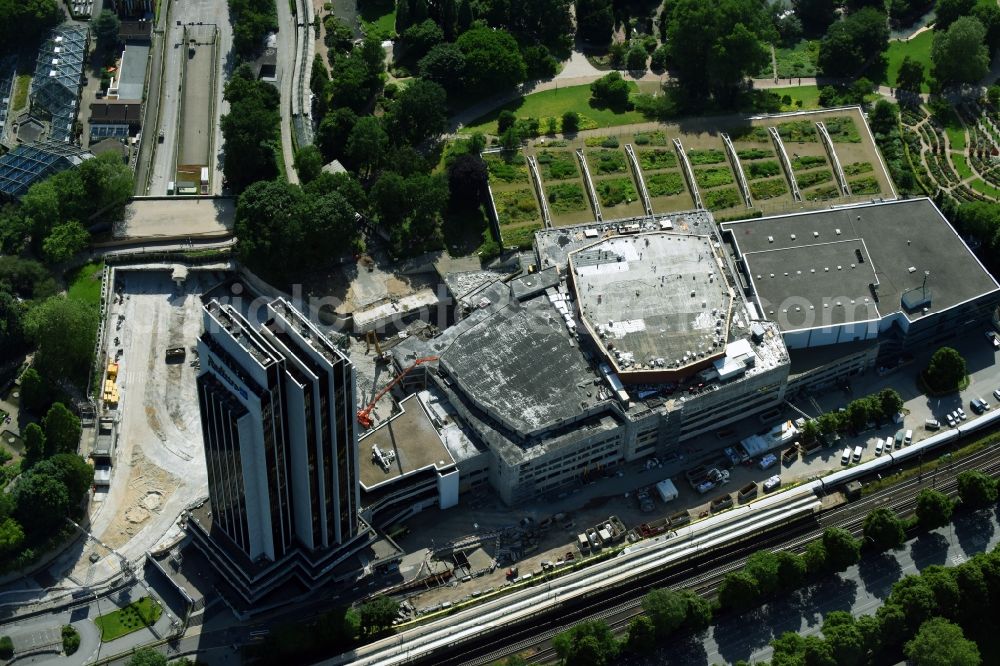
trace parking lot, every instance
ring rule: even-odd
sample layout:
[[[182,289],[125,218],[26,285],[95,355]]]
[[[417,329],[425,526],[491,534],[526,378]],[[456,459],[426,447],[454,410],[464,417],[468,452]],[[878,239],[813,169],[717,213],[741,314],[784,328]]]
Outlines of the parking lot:
[[[548,529],[537,529],[537,550],[524,554],[516,563],[519,575],[541,572],[542,561],[557,562],[571,552],[576,560],[582,556],[576,544],[578,534],[614,515],[629,529],[687,510],[693,519],[710,515],[712,500],[728,495],[738,504],[737,491],[751,483],[758,484],[758,497],[765,493],[760,484],[777,474],[783,488],[842,468],[843,449],[860,447],[862,462],[875,457],[876,444],[901,430],[912,430],[914,443],[934,434],[923,427],[925,420],[962,407],[969,419],[975,418],[968,401],[981,398],[997,407],[991,391],[1000,387],[1000,367],[995,362],[995,352],[981,331],[974,331],[950,343],[966,358],[971,384],[962,394],[930,398],[918,391],[915,376],[926,366],[933,348],[892,373],[881,375],[873,371],[852,379],[847,390],[837,388],[801,397],[774,417],[774,421],[801,418],[800,410],[811,417],[846,406],[850,401],[890,386],[904,397],[906,414],[902,425],[890,424],[845,437],[834,446],[818,448],[808,455],[799,454],[791,461],[778,460],[767,470],[760,469],[759,458],[728,468],[729,482],[701,494],[687,481],[685,472],[697,467],[726,467],[722,450],[766,427],[757,415],[725,428],[723,438],[712,433],[684,443],[666,459],[628,464],[590,479],[555,496],[511,509],[488,495],[463,499],[461,506],[447,511],[427,510],[407,522],[410,534],[397,540],[407,551],[434,543],[438,545],[474,534],[486,535],[506,527],[516,527],[523,518],[531,518],[536,525],[561,512],[566,519],[552,522]],[[409,599],[416,609],[426,609],[478,595],[508,583],[508,569],[516,564],[503,560],[492,574],[420,592]],[[652,487],[664,478],[673,478],[679,497],[665,504]],[[647,487],[654,510],[642,512],[635,491]]]

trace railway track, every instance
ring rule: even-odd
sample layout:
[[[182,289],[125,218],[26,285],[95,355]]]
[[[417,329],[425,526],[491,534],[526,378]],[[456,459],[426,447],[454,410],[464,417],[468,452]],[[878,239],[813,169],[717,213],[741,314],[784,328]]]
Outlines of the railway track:
[[[742,543],[733,548],[723,548],[701,559],[686,562],[677,567],[666,569],[604,596],[595,611],[596,604],[564,611],[557,619],[512,629],[489,641],[446,656],[443,660],[439,655],[435,663],[471,666],[484,666],[514,654],[522,654],[534,665],[553,662],[558,657],[549,643],[556,635],[585,620],[605,620],[615,632],[623,631],[632,619],[642,613],[641,600],[651,588],[676,586],[693,589],[703,596],[712,596],[727,573],[743,568],[747,556],[760,549],[802,551],[809,542],[821,536],[824,530],[833,527],[843,528],[857,536],[861,534],[864,518],[875,508],[886,507],[906,517],[915,510],[917,496],[921,490],[931,487],[926,480],[931,477],[933,488],[953,497],[957,494],[957,476],[965,471],[979,470],[992,476],[1000,476],[1000,443],[954,461],[945,469],[910,478],[860,499],[825,510],[813,521],[802,521],[791,535],[787,530],[771,533],[758,540]],[[523,654],[535,650],[531,655]]]

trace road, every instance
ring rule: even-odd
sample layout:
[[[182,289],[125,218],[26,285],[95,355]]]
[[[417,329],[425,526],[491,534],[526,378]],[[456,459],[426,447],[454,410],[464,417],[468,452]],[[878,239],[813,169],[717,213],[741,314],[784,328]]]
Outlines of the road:
[[[222,106],[222,90],[232,66],[232,31],[227,3],[210,0],[185,0],[169,4],[169,14],[163,39],[163,73],[159,96],[159,115],[155,126],[144,130],[145,137],[157,142],[152,161],[148,193],[152,195],[166,194],[167,184],[175,179],[175,169],[183,93],[182,69],[186,52],[184,44],[184,24],[193,23],[213,24],[218,27],[219,53],[216,112],[213,120],[214,144],[217,151],[221,149],[220,115],[226,111]],[[221,192],[222,175],[220,161],[215,159],[214,192]],[[155,99],[154,85],[150,85],[150,100]],[[159,131],[163,131],[163,141],[159,143],[157,138]]]
[[[278,43],[277,56],[277,72],[280,95],[281,130],[281,146],[286,175],[289,182],[298,183],[298,177],[293,165],[294,157],[292,138],[292,125],[291,106],[293,75],[296,48],[298,49],[296,25],[287,0],[276,1],[279,29],[277,36]]]

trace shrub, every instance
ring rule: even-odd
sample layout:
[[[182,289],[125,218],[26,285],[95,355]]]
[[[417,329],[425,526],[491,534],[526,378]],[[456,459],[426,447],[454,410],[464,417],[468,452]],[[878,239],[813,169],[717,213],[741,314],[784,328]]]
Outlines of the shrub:
[[[750,183],[751,196],[755,199],[764,200],[783,195],[787,192],[787,185],[783,179],[771,179]]]
[[[67,656],[74,654],[79,649],[81,638],[77,630],[70,625],[64,625],[61,632],[62,636],[63,650]]]
[[[726,159],[723,151],[714,149],[706,150],[687,150],[688,161],[693,165],[701,165],[722,163]]]
[[[708,168],[695,170],[695,178],[696,182],[700,188],[709,188],[729,184],[735,181],[730,170],[726,167],[712,167]]]
[[[592,169],[598,174],[622,173],[626,171],[626,163],[624,154],[619,151],[605,150],[601,150],[591,153],[590,157],[593,162]]]
[[[726,189],[712,190],[702,193],[702,197],[705,205],[709,210],[716,210],[734,207],[741,203],[742,197],[735,188],[724,188]]]
[[[574,133],[579,130],[580,120],[579,114],[574,111],[566,111],[562,116],[562,133]]]
[[[9,659],[13,657],[14,651],[13,643],[11,637],[4,635],[6,636],[0,636],[0,658],[5,659]]]
[[[832,180],[833,176],[831,172],[827,170],[817,170],[796,175],[796,180],[800,188],[805,188]]]
[[[638,158],[642,169],[647,170],[676,167],[678,162],[676,154],[672,151],[667,149],[652,149],[638,152]]]
[[[569,212],[583,210],[587,209],[587,205],[582,188],[577,183],[559,183],[548,188],[547,198],[552,210],[556,212]]]
[[[775,156],[773,152],[768,150],[760,149],[746,149],[737,151],[737,155],[742,160],[756,160]]]
[[[872,177],[866,177],[864,178],[860,178],[849,181],[849,186],[852,193],[856,195],[876,194],[881,191],[880,186],[876,178]]]
[[[595,187],[602,206],[607,207],[611,207],[622,204],[626,204],[636,200],[638,197],[631,179],[623,178],[617,178],[615,179],[602,180],[595,183]]]
[[[543,177],[548,180],[562,180],[575,177],[579,174],[575,160],[571,153],[563,151],[551,151],[543,150],[536,157],[538,163]]]
[[[855,162],[843,166],[842,168],[846,176],[852,176],[870,172],[873,171],[873,165],[868,162]]]
[[[651,174],[645,180],[648,192],[650,197],[667,196],[678,194],[684,191],[684,183],[681,174],[676,172]]]
[[[795,170],[801,170],[813,168],[822,165],[826,165],[826,158],[821,156],[810,156],[808,155],[796,157],[790,162]]]
[[[773,160],[750,162],[746,168],[747,177],[751,180],[765,178],[777,175],[781,173],[781,168],[778,162]]]

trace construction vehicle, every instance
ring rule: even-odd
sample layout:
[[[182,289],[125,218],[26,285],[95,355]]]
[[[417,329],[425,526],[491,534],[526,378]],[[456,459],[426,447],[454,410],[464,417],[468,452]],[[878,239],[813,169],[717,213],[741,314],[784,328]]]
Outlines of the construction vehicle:
[[[370,428],[373,422],[371,418],[371,414],[379,400],[383,397],[407,375],[412,370],[418,366],[427,363],[434,362],[440,359],[436,356],[429,356],[416,359],[413,363],[401,372],[382,389],[378,392],[367,406],[357,412],[357,419],[359,424],[366,429]]]

